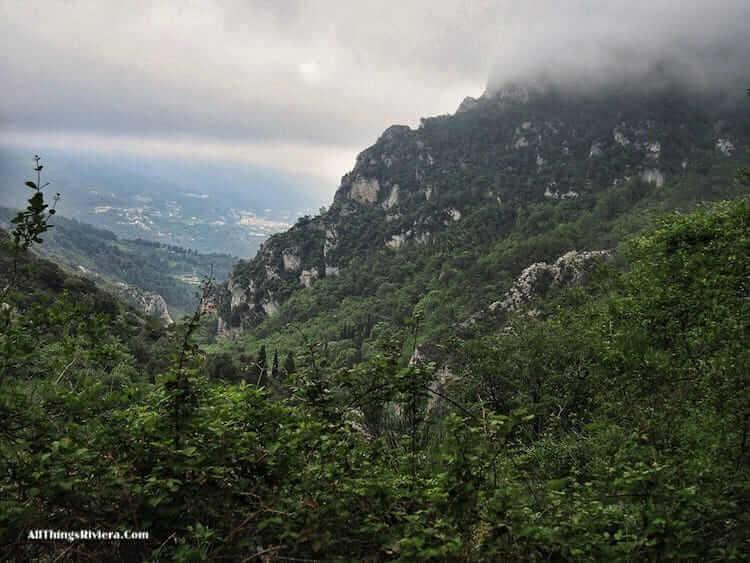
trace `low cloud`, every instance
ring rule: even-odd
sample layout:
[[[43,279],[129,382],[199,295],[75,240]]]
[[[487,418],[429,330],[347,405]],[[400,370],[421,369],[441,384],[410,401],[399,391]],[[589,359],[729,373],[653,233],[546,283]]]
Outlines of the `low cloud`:
[[[49,0],[45,1],[0,0],[0,71],[5,89],[0,100],[0,133],[7,142],[82,142],[98,149],[144,151],[157,150],[212,159],[243,160],[282,170],[295,170],[330,179],[332,191],[357,154],[392,123],[418,124],[420,117],[454,111],[464,95],[478,96],[488,84],[493,88],[509,81],[538,81],[595,86],[618,81],[635,82],[658,67],[692,85],[712,86],[742,79],[748,53],[750,2],[719,0],[689,3],[659,0],[648,2],[601,1],[539,2],[461,0],[394,2],[227,0],[175,0],[170,2]]]
[[[747,62],[750,52],[750,3],[736,0],[720,0],[685,3],[680,1],[637,2],[617,0],[605,2],[587,0],[571,3],[552,3],[541,11],[536,3],[522,3],[505,23],[497,56],[491,72],[488,86],[491,91],[509,82],[560,86],[575,89],[591,89],[610,86],[637,88],[659,82],[697,90],[739,89],[748,82]]]

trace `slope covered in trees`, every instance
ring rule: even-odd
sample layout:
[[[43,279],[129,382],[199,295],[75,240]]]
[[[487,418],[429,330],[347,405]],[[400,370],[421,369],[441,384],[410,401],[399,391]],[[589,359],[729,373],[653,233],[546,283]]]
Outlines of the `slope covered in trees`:
[[[353,173],[345,177],[331,210],[269,240],[255,259],[237,266],[229,283],[213,293],[208,283],[193,317],[168,330],[154,326],[87,282],[73,279],[25,250],[40,243],[50,218],[37,189],[6,243],[0,339],[0,408],[6,423],[0,437],[0,557],[4,560],[326,560],[543,561],[744,560],[750,552],[750,436],[747,331],[750,324],[750,206],[746,173],[736,171],[746,160],[747,120],[740,110],[655,99],[644,106],[582,106],[552,98],[526,98],[514,90],[505,98],[487,98],[455,115],[427,121],[419,131],[393,128],[360,157]],[[35,529],[149,532],[138,541],[42,542],[28,536]],[[584,272],[573,269],[575,250],[597,251]],[[209,315],[216,309],[223,339],[213,344]]]
[[[42,254],[65,266],[75,273],[86,275],[111,292],[123,293],[122,283],[162,295],[172,317],[177,318],[193,310],[197,304],[196,291],[201,278],[212,270],[216,279],[225,280],[235,259],[229,255],[216,253],[208,254],[180,247],[138,239],[134,240],[120,239],[112,232],[58,216],[55,219],[55,228],[48,233],[45,243],[40,249]],[[0,208],[0,222],[8,222],[17,212],[7,208]]]
[[[108,320],[100,315],[84,323],[65,292],[44,312],[15,302],[3,325],[2,403],[6,421],[0,442],[2,455],[0,533],[4,561],[88,558],[112,560],[235,560],[251,557],[400,560],[727,560],[747,557],[750,525],[746,504],[749,475],[747,350],[750,207],[743,198],[663,218],[655,228],[625,245],[626,270],[605,267],[587,284],[542,301],[535,316],[510,316],[505,327],[455,342],[460,372],[436,395],[433,370],[417,362],[401,368],[398,359],[402,345],[414,346],[413,335],[380,330],[373,355],[349,370],[328,367],[312,345],[297,372],[276,382],[274,390],[204,378],[200,356],[191,352],[151,381],[141,375],[128,351],[127,331],[100,338]],[[40,542],[27,539],[31,529],[149,530],[149,540],[110,542]],[[46,335],[59,335],[30,360],[17,343],[46,341]]]

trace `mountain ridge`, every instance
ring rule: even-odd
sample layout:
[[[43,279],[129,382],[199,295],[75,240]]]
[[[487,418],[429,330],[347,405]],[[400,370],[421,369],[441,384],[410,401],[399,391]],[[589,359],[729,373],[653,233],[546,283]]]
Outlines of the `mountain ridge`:
[[[636,201],[659,190],[673,190],[678,181],[710,177],[712,169],[744,158],[750,132],[746,114],[732,97],[687,94],[676,89],[658,88],[642,93],[608,91],[607,95],[573,94],[557,89],[537,89],[512,85],[476,99],[466,98],[455,114],[423,119],[416,130],[400,124],[387,128],[373,145],[359,153],[354,168],[343,176],[329,209],[322,215],[302,218],[290,230],[269,237],[253,260],[238,262],[220,300],[221,326],[228,326],[228,317],[239,310],[245,326],[254,326],[275,313],[294,292],[341,273],[354,260],[387,249],[397,251],[408,244],[428,248],[438,234],[463,227],[481,235],[481,220],[500,223],[488,244],[504,239],[523,210],[538,205],[577,202],[583,210],[623,184]],[[573,246],[539,257],[530,256],[524,268],[538,259],[553,260]]]

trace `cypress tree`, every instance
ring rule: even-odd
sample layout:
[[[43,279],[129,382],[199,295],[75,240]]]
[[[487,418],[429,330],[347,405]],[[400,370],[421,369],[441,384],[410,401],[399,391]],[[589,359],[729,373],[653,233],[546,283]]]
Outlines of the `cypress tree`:
[[[288,375],[294,374],[296,372],[296,368],[292,353],[293,352],[289,351],[284,362],[284,372]]]
[[[274,352],[271,376],[273,380],[277,380],[279,377],[279,369],[278,350],[275,350]]]

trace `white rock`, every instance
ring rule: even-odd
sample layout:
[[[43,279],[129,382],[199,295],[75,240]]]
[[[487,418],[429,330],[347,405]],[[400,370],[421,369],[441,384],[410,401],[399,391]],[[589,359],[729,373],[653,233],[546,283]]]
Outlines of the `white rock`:
[[[283,266],[285,271],[295,271],[299,269],[301,265],[301,261],[299,256],[297,254],[293,249],[284,249],[282,253]]]
[[[386,245],[391,248],[396,249],[400,248],[402,246],[406,239],[405,235],[401,234],[393,235],[390,240],[386,242]]]
[[[445,212],[450,218],[453,222],[459,221],[461,219],[462,215],[460,211],[458,209],[454,208],[449,208],[445,210]]]
[[[306,287],[310,287],[313,281],[318,278],[318,272],[314,268],[310,270],[303,270],[300,274],[299,279],[300,283]]]
[[[414,240],[419,244],[427,244],[429,241],[431,237],[431,233],[427,231],[425,231],[416,236]]]
[[[376,203],[380,187],[378,180],[374,178],[368,179],[359,176],[351,185],[350,197],[351,199],[360,203]]]
[[[274,314],[278,311],[279,305],[276,301],[264,301],[261,305],[266,315],[270,316]]]
[[[619,128],[615,127],[613,131],[613,135],[615,142],[623,146],[626,146],[630,144],[630,141],[625,135]]]
[[[235,285],[230,281],[229,288],[231,294],[230,303],[230,307],[233,309],[237,307],[241,304],[247,301],[247,293],[245,289],[239,286]]]
[[[654,184],[658,187],[661,187],[664,183],[665,179],[664,175],[660,170],[656,169],[645,169],[641,174],[641,178],[648,183]]]
[[[716,143],[716,149],[718,150],[727,156],[731,156],[735,151],[735,147],[733,143],[727,139],[719,138]]]
[[[491,312],[500,308],[508,312],[516,311],[534,299],[548,288],[557,288],[581,283],[590,267],[607,259],[612,255],[609,251],[601,251],[579,252],[573,250],[558,258],[553,265],[542,262],[535,263],[525,268],[501,301],[493,302],[488,308]]]
[[[399,185],[395,184],[392,188],[389,196],[382,204],[383,209],[389,209],[395,205],[399,202]]]
[[[649,158],[658,159],[660,155],[661,151],[661,144],[658,142],[654,142],[646,144],[647,155]]]
[[[326,229],[325,238],[323,249],[323,254],[325,258],[331,250],[334,249],[337,243],[337,238],[335,230],[335,227],[330,227]]]

